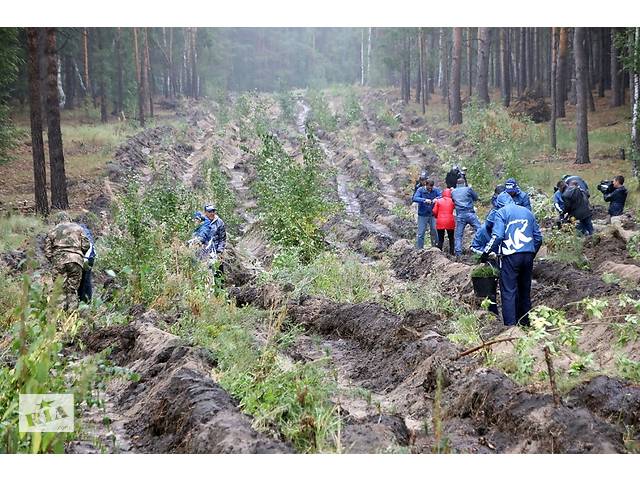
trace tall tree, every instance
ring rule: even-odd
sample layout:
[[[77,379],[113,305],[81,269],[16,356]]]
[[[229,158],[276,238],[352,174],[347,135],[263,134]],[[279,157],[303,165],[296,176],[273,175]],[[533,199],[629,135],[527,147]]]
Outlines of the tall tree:
[[[577,99],[576,118],[576,132],[577,140],[576,163],[581,164],[590,163],[589,154],[588,131],[588,103],[587,99],[588,79],[588,71],[586,49],[586,41],[585,28],[577,26],[574,30],[574,51],[576,70],[576,95]]]
[[[526,28],[522,27],[520,29],[520,44],[519,42],[520,50],[519,75],[518,89],[518,96],[522,95],[527,85],[527,64],[528,66],[527,57]]]
[[[503,104],[505,107],[509,107],[511,98],[511,57],[509,39],[509,28],[502,28],[501,31],[500,39],[502,63],[502,88]]]
[[[551,86],[550,84],[551,92],[551,108],[550,129],[551,147],[555,153],[557,149],[556,118],[557,109],[556,104],[558,100],[557,95],[557,84],[555,80],[557,74],[558,52],[558,32],[556,27],[552,27],[551,42],[552,55],[551,56]]]
[[[26,28],[28,52],[28,70],[29,90],[30,112],[31,136],[34,180],[35,208],[36,213],[43,215],[47,215],[49,210],[46,186],[46,172],[44,146],[43,140],[42,111],[40,85],[40,64],[38,44],[38,28]]]
[[[88,30],[85,26],[82,31],[83,47],[83,69],[84,91],[85,95],[90,94],[91,88],[90,88],[89,65],[89,35]]]
[[[124,67],[123,62],[122,39],[122,31],[121,27],[117,27],[115,39],[116,70],[116,90],[115,113],[119,116],[123,115],[124,109]]]
[[[611,80],[611,96],[610,105],[613,107],[617,107],[623,105],[624,101],[623,92],[623,85],[624,81],[622,72],[621,63],[619,58],[620,54],[620,50],[616,44],[616,38],[617,28],[611,28],[611,45],[610,64],[611,74],[610,72]]]
[[[144,85],[142,80],[141,65],[138,37],[138,32],[136,27],[133,28],[134,52],[134,56],[136,72],[136,78],[138,94],[138,119],[141,127],[145,127],[145,96]]]
[[[453,125],[462,124],[462,114],[460,90],[461,74],[462,34],[462,28],[455,27],[453,31],[452,71],[451,73],[450,106],[451,110],[450,119],[450,123]]]
[[[633,153],[633,174],[638,179],[638,158],[640,155],[640,136],[638,131],[640,127],[640,117],[639,113],[640,107],[640,27],[636,27],[634,34],[634,48],[632,51],[632,78],[633,82],[632,99],[632,117],[631,138]],[[640,188],[640,183],[638,187]]]
[[[103,50],[104,46],[103,34],[104,36],[104,29],[100,28],[96,29],[97,43],[99,53],[99,78],[98,76],[100,102],[101,122],[106,123],[108,122],[107,99],[107,92],[106,81],[107,77],[106,68],[106,52]]]
[[[148,30],[145,26],[144,31],[144,56],[143,79],[145,91],[148,96],[149,108],[149,116],[152,117],[154,116],[153,96],[151,85],[153,81],[153,75],[152,77],[150,58],[149,51]]]
[[[366,81],[366,85],[370,85],[371,60],[372,56],[372,32],[373,28],[369,26],[368,31],[367,54],[367,60]]]
[[[469,27],[467,30],[467,71],[468,93],[470,99],[472,95],[473,79],[473,72],[475,63],[473,61],[473,28]]]
[[[558,53],[556,77],[556,116],[559,118],[564,118],[566,114],[565,111],[566,89],[567,60],[568,46],[568,35],[567,28],[561,26],[559,33]]]
[[[48,27],[46,32],[45,55],[47,59],[47,108],[48,140],[51,183],[51,206],[55,209],[66,209],[69,205],[67,189],[62,137],[60,123],[60,109],[58,87],[58,65],[56,43],[56,28]]]
[[[488,77],[490,37],[490,29],[487,27],[480,27],[478,30],[478,55],[477,78],[477,86],[478,98],[481,104],[487,105],[490,101],[488,89]]]

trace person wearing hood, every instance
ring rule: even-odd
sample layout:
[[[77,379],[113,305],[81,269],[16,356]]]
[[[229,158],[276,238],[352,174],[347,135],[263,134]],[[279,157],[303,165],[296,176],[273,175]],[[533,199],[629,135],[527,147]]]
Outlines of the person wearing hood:
[[[605,202],[610,202],[608,212],[611,217],[621,215],[623,212],[628,192],[624,184],[624,176],[618,175],[613,179],[610,190],[603,193]]]
[[[478,200],[478,195],[470,186],[466,186],[465,179],[458,179],[456,188],[451,193],[452,199],[455,205],[456,220],[455,233],[455,255],[460,256],[462,252],[463,237],[465,228],[468,224],[472,227],[474,234],[482,226],[475,212],[474,202]]]
[[[592,213],[587,194],[580,187],[579,182],[572,180],[569,185],[561,185],[560,189],[562,192],[563,210],[560,216],[560,222],[563,222],[566,218],[573,217],[579,222],[575,228],[584,235],[593,235]]]
[[[436,219],[436,226],[438,238],[437,247],[442,251],[446,232],[449,242],[449,254],[453,255],[455,250],[454,241],[455,218],[453,213],[454,213],[455,206],[451,196],[451,190],[447,188],[442,193],[442,197],[436,200],[433,210],[433,214]]]
[[[542,235],[538,224],[532,212],[523,206],[516,205],[513,199],[508,193],[503,192],[496,199],[497,209],[495,213],[493,227],[490,240],[485,247],[480,260],[485,262],[496,245],[501,255],[500,270],[500,286],[502,305],[502,315],[504,324],[508,326],[519,325],[529,326],[528,312],[531,308],[530,295],[534,258],[542,243]]]
[[[514,201],[516,205],[522,206],[532,211],[529,195],[525,192],[521,190],[517,182],[514,178],[509,178],[505,183],[504,187],[506,192],[510,194]]]
[[[418,204],[418,214],[417,229],[416,248],[421,250],[424,246],[424,241],[427,228],[429,229],[431,246],[436,246],[437,242],[436,221],[433,215],[433,208],[435,200],[441,196],[440,190],[434,187],[434,181],[426,179],[423,184],[416,191],[412,198],[413,202]]]

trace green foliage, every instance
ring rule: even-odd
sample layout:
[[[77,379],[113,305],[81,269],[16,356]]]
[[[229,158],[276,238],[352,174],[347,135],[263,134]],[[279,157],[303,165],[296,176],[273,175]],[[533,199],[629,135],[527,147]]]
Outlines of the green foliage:
[[[207,200],[215,205],[219,216],[223,219],[228,233],[237,233],[241,220],[235,212],[237,201],[234,192],[229,186],[228,180],[220,168],[220,162],[223,152],[221,148],[214,146],[211,157],[203,164],[205,182],[202,190],[202,194]]]
[[[545,235],[545,244],[548,250],[548,258],[556,261],[570,264],[582,269],[588,268],[589,264],[588,260],[584,255],[584,237],[580,235],[576,232],[575,225],[571,222],[567,222],[559,229],[554,229]]]
[[[17,77],[22,60],[20,56],[20,49],[17,36],[17,28],[0,28],[0,163],[6,162],[11,158],[9,152],[16,145],[18,132],[11,122],[9,109],[7,104],[9,99],[10,87]]]
[[[277,98],[280,109],[280,119],[283,124],[287,125],[292,124],[295,120],[296,108],[296,99],[290,91],[281,91],[277,94]]]
[[[497,275],[497,271],[489,264],[485,263],[478,266],[473,269],[471,273],[471,278],[495,278]]]
[[[620,307],[632,306],[636,313],[626,315],[623,322],[614,324],[614,326],[618,334],[617,343],[622,346],[623,346],[640,338],[640,300],[633,299],[627,295],[624,294],[620,296],[619,303]]]
[[[640,259],[640,234],[636,234],[630,238],[627,244],[627,250],[630,256],[635,259]]]
[[[351,89],[348,94],[345,100],[345,119],[348,125],[352,125],[358,123],[362,118],[362,109],[359,101],[356,92]]]
[[[20,304],[14,308],[14,314],[19,320],[14,323],[8,354],[15,362],[0,362],[0,453],[63,453],[65,442],[74,439],[78,431],[77,425],[74,432],[45,432],[19,433],[18,428],[18,416],[19,394],[69,393],[74,395],[76,412],[83,403],[90,406],[97,402],[96,377],[97,367],[96,362],[90,358],[84,360],[81,364],[73,362],[68,355],[62,355],[63,345],[77,334],[82,322],[76,314],[67,315],[57,307],[59,288],[50,296],[40,286],[30,283],[25,276]]]
[[[623,355],[618,355],[616,358],[616,366],[618,370],[618,373],[621,377],[637,383],[640,382],[640,361],[635,361]]]
[[[9,215],[0,217],[0,252],[4,252],[23,247],[38,234],[44,232],[46,227],[39,217],[18,215]]]
[[[310,121],[323,131],[331,132],[337,130],[337,118],[332,112],[324,94],[320,91],[315,91],[313,90],[308,92],[308,97],[310,109]]]
[[[593,360],[593,352],[588,354],[581,355],[569,365],[567,372],[569,376],[578,376],[586,371],[594,368],[595,364]]]
[[[193,195],[182,187],[176,185],[167,179],[152,186],[141,192],[137,184],[132,183],[124,194],[119,198],[115,208],[115,232],[107,237],[105,241],[106,253],[98,257],[103,259],[104,266],[120,273],[125,282],[125,292],[120,296],[124,299],[128,298],[135,303],[140,302],[149,304],[173,284],[167,282],[170,273],[177,269],[175,263],[179,257],[188,266],[187,254],[172,246],[172,242],[177,238],[187,239],[192,229],[190,222],[195,205]]]
[[[334,207],[327,199],[328,186],[326,175],[321,168],[323,154],[313,134],[309,133],[302,148],[303,156],[301,163],[291,158],[273,135],[262,136],[263,146],[257,157],[257,179],[255,188],[260,218],[272,242],[283,249],[293,248],[297,250],[301,260],[310,261],[323,247],[323,238],[320,226]]]
[[[465,110],[464,115],[465,120],[463,127],[468,143],[474,148],[474,153],[471,159],[466,164],[468,171],[467,175],[471,182],[478,191],[484,194],[490,194],[495,186],[495,177],[494,172],[499,172],[500,177],[513,177],[522,180],[522,152],[527,146],[536,142],[538,134],[531,121],[524,119],[515,119],[510,116],[507,110],[496,104],[492,104],[483,108],[473,101]]]
[[[381,102],[376,106],[375,115],[378,121],[384,124],[393,129],[397,129],[399,127],[400,123],[399,119],[393,113],[384,103]]]
[[[217,359],[217,365],[214,374],[223,387],[238,400],[242,410],[253,417],[255,427],[260,430],[280,434],[300,452],[313,452],[332,451],[332,441],[341,419],[330,399],[336,388],[323,369],[324,359],[315,362],[284,364],[280,352],[289,346],[297,334],[296,330],[284,323],[285,312],[273,312],[263,319],[266,323],[261,327],[266,333],[267,339],[264,345],[257,346],[252,331],[257,327],[256,323],[262,314],[251,308],[240,309],[220,298],[213,298],[206,302],[200,315],[184,321],[174,327],[174,332],[198,344],[210,349]]]
[[[408,143],[412,145],[427,145],[431,144],[431,139],[423,132],[411,132],[409,135],[408,139]]]

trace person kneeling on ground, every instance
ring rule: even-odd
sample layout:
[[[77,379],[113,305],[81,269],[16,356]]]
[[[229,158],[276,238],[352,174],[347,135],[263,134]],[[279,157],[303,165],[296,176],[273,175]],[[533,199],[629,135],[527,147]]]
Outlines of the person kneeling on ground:
[[[480,222],[475,212],[474,203],[478,198],[476,192],[469,186],[465,186],[465,179],[458,179],[456,188],[451,193],[453,201],[455,205],[456,218],[455,235],[455,254],[458,258],[462,253],[463,238],[465,227],[470,224],[475,233],[481,226]]]
[[[418,188],[413,196],[413,202],[418,203],[418,214],[417,231],[416,248],[421,250],[424,246],[424,241],[427,227],[429,231],[431,246],[437,246],[436,220],[433,215],[433,209],[434,201],[441,196],[440,190],[434,187],[434,180],[424,179],[423,185]]]
[[[532,309],[530,295],[534,258],[542,243],[542,234],[533,213],[524,207],[516,205],[510,195],[505,192],[499,195],[497,199],[497,206],[491,239],[485,247],[480,261],[486,262],[496,244],[501,254],[500,271],[500,286],[503,323],[508,326],[519,325],[529,326],[528,312]]]
[[[624,176],[620,175],[614,177],[613,181],[607,185],[606,189],[603,189],[604,202],[611,202],[608,211],[610,217],[622,215],[626,201],[628,192],[624,184]]]
[[[45,257],[52,263],[54,281],[59,277],[63,277],[63,294],[62,309],[71,310],[78,308],[78,292],[82,277],[85,258],[91,247],[90,241],[81,225],[71,222],[69,215],[65,212],[59,212],[56,216],[56,226],[50,230],[45,238],[44,247]]]
[[[451,197],[451,190],[447,188],[442,193],[442,198],[437,199],[433,208],[433,214],[436,219],[436,226],[438,238],[437,247],[442,251],[446,231],[449,241],[449,254],[453,255],[455,251],[454,240],[455,218],[453,213],[454,213],[455,206]]]
[[[585,192],[580,188],[579,184],[576,180],[572,180],[569,185],[563,185],[559,187],[562,191],[563,209],[559,219],[561,223],[570,217],[574,217],[578,222],[576,227],[578,231],[585,235],[593,235],[592,214],[588,198]]]

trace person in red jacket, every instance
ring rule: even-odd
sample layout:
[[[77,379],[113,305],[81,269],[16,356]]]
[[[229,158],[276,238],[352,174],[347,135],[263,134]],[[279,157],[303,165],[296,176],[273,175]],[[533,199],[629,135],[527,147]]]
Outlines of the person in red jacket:
[[[442,191],[442,198],[437,199],[433,208],[433,214],[436,219],[436,226],[438,237],[438,248],[442,251],[444,242],[445,232],[447,233],[449,241],[449,253],[454,255],[454,241],[455,219],[453,214],[455,207],[454,203],[451,197],[451,189],[448,188]]]

